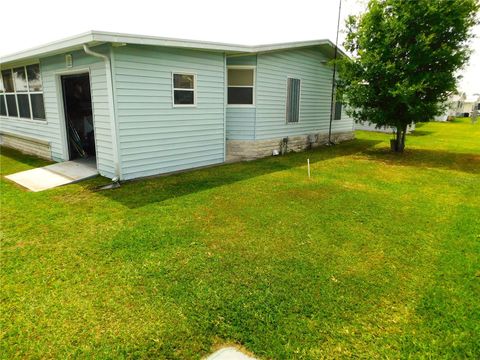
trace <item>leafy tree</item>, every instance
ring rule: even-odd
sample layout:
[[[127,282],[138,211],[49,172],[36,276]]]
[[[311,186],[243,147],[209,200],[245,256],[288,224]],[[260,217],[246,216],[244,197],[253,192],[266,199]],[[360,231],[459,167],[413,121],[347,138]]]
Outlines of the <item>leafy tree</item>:
[[[479,4],[477,0],[370,0],[366,12],[358,16],[351,16],[346,20],[347,34],[344,46],[353,55],[352,59],[344,58],[338,61],[341,80],[338,81],[338,93],[349,106],[350,115],[357,121],[364,121],[375,123],[377,128],[385,125],[397,128],[392,147],[395,151],[404,151],[407,126],[413,123],[429,121],[442,110],[442,105],[456,88],[456,72],[468,61],[471,51],[468,47],[472,28],[478,21]]]

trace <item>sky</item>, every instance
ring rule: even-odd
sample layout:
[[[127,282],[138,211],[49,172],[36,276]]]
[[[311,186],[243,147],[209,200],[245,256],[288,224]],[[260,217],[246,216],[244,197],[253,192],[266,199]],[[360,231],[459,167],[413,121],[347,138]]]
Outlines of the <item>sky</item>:
[[[13,16],[2,16],[2,29],[12,29],[11,33],[4,30],[0,36],[0,56],[16,52],[91,30],[98,30],[136,34],[253,45],[270,43],[322,39],[335,40],[339,0],[243,0],[237,3],[225,0],[132,0],[85,0],[71,2],[64,0],[24,0],[20,4],[9,0],[2,4],[2,14],[17,14]],[[472,44],[472,48],[477,49],[466,68],[462,71],[463,79],[460,84],[460,89],[471,95],[480,91],[480,26],[474,30],[478,37]],[[342,29],[347,15],[360,13],[366,6],[367,0],[342,0],[341,23]],[[343,42],[345,34],[340,32],[339,45]]]

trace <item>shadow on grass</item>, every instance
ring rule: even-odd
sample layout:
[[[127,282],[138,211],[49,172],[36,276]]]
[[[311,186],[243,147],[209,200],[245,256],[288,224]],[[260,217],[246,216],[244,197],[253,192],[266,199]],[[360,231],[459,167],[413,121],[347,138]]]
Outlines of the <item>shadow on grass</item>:
[[[474,174],[480,174],[480,154],[457,153],[439,150],[421,149],[406,149],[403,154],[391,152],[388,148],[377,148],[379,149],[368,148],[363,153],[368,159],[382,162],[391,165],[425,168],[434,168],[457,171]]]
[[[418,137],[424,136],[431,135],[435,132],[433,131],[415,130],[410,134],[407,136]]]
[[[52,161],[44,160],[32,155],[28,155],[14,149],[2,146],[0,146],[0,153],[2,157],[0,166],[2,175],[8,175],[15,172],[20,171],[26,170],[25,168],[19,169],[18,163],[26,165],[29,167],[34,168],[48,165],[53,163]]]
[[[103,191],[99,193],[129,208],[139,208],[154,203],[159,203],[169,199],[179,197],[238,182],[264,175],[306,165],[306,158],[309,157],[312,164],[334,158],[363,152],[381,142],[372,140],[352,140],[330,148],[323,147],[299,153],[290,153],[283,157],[273,157],[246,162],[227,164],[175,174],[136,180],[124,183],[119,189]]]

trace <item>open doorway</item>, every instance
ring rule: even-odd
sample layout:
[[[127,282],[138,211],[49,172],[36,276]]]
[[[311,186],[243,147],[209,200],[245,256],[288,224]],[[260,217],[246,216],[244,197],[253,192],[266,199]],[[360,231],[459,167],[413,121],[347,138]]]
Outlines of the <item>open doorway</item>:
[[[66,126],[67,134],[67,140],[69,151],[69,160],[80,159],[78,158],[88,159],[94,162],[96,153],[92,109],[92,104],[90,87],[89,74],[84,74],[66,75],[61,77]]]

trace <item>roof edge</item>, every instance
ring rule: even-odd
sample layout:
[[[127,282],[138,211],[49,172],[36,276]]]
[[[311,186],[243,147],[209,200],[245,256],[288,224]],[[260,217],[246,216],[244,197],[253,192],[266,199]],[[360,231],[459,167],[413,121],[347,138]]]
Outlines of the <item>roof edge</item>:
[[[67,49],[73,46],[77,46],[83,43],[88,43],[93,41],[93,31],[89,31],[84,33],[83,33],[58,40],[41,45],[25,50],[3,56],[0,56],[0,64],[33,57],[62,49]]]
[[[139,35],[91,30],[87,32],[69,37],[15,53],[0,57],[0,64],[47,56],[66,51],[70,51],[80,47],[84,44],[89,44],[93,43],[98,44],[111,42],[114,43],[123,43],[140,45],[163,46],[169,47],[188,48],[200,50],[204,50],[221,51],[233,53],[254,53],[274,51],[286,49],[324,45],[327,45],[335,49],[335,45],[328,39],[258,45],[253,46],[206,41],[181,39],[143,35]],[[348,56],[340,49],[338,49],[341,56]]]

